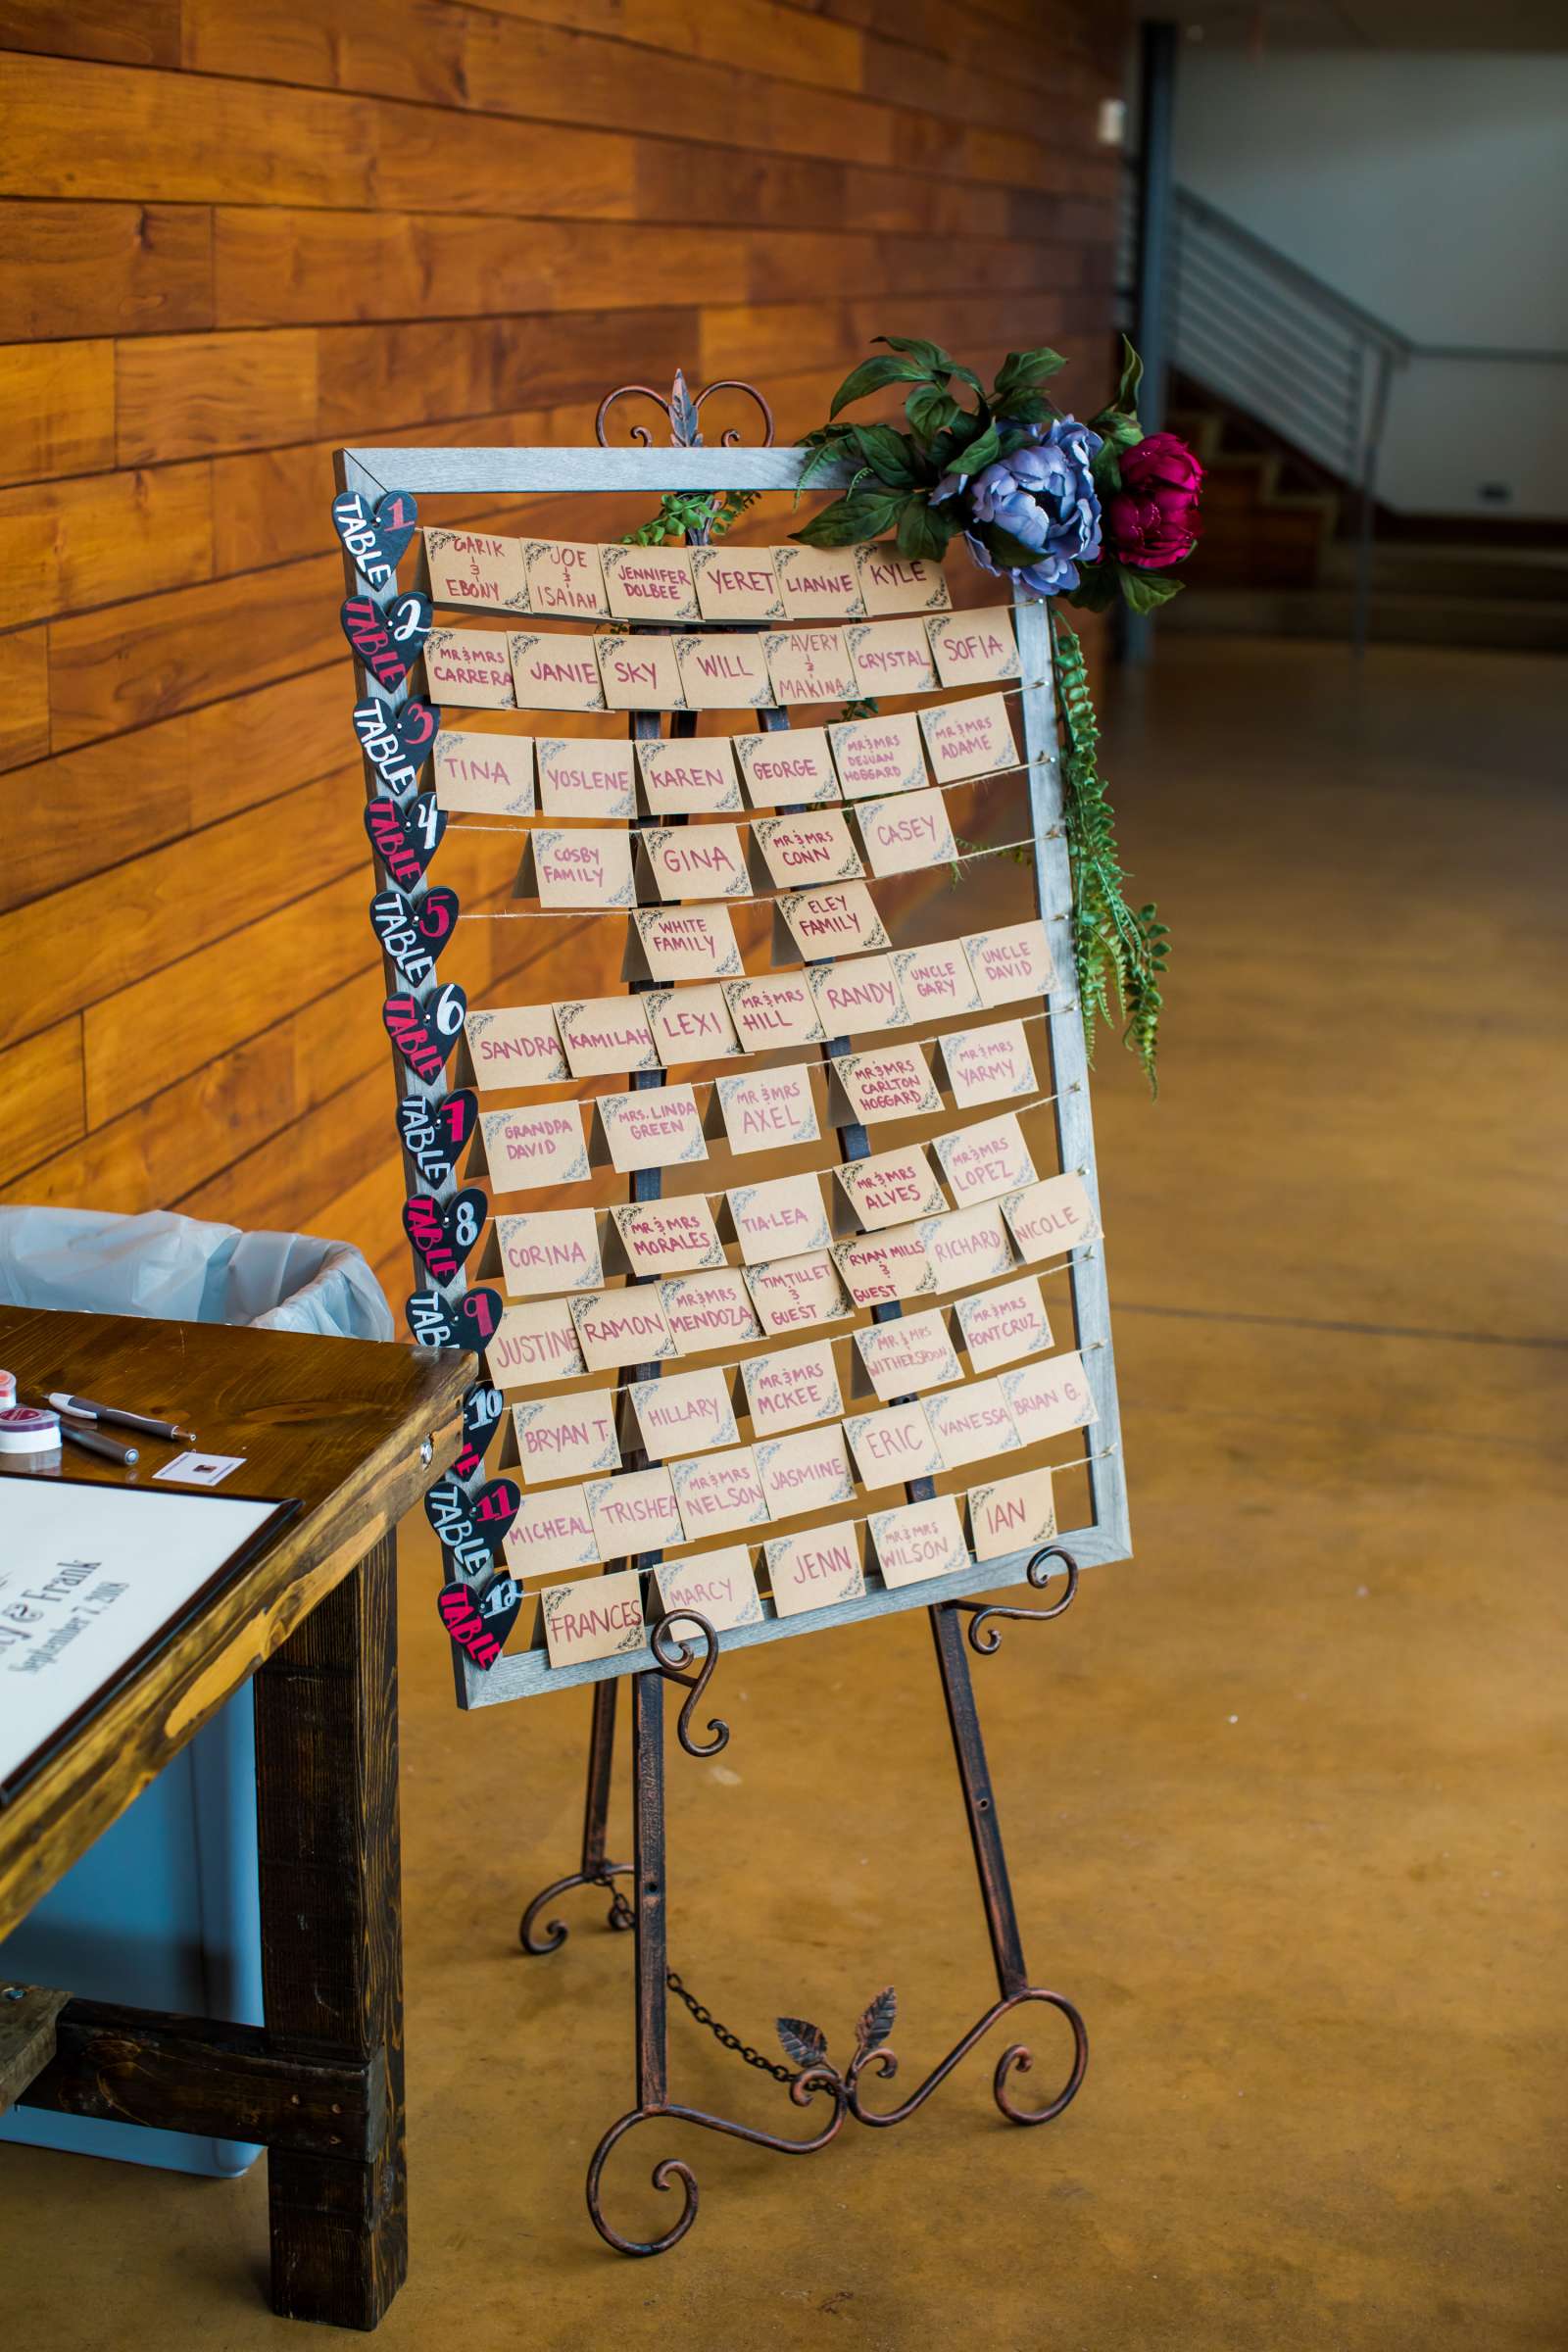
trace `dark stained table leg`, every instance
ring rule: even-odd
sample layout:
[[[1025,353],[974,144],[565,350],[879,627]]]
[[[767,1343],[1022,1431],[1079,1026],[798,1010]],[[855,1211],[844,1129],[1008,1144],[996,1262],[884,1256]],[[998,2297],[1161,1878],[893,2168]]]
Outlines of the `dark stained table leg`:
[[[259,1671],[255,1684],[265,2013],[269,2032],[312,2040],[370,2069],[380,2120],[368,2153],[342,2156],[273,2149],[269,2156],[272,2307],[279,2315],[368,2329],[376,2327],[406,2275],[407,2255],[394,1537],[380,1542]]]

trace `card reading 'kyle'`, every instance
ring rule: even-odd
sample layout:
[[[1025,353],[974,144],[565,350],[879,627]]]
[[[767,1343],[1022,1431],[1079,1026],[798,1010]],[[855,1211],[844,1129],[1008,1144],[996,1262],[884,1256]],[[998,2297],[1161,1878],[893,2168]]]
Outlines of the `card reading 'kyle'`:
[[[844,797],[849,800],[912,791],[926,786],[927,778],[918,726],[913,712],[840,722],[828,728],[834,761]]]
[[[659,1068],[659,1055],[643,1000],[627,996],[563,1002],[555,1006],[556,1023],[571,1077],[577,1077]]]
[[[647,1637],[639,1571],[626,1569],[608,1576],[546,1587],[539,1598],[551,1665],[557,1667],[632,1653],[642,1647]]]
[[[804,1067],[773,1070],[763,1069],[720,1077],[715,1085],[729,1147],[738,1154],[817,1141],[819,1132],[808,1073]]]
[[[840,798],[838,780],[829,752],[826,730],[820,727],[737,735],[731,739],[750,800],[755,807],[769,808],[786,803],[805,807],[833,802]]]
[[[650,977],[658,983],[670,983],[740,975],[744,966],[727,906],[716,905],[708,906],[665,906],[636,908],[633,913],[637,943]]]
[[[597,1287],[603,1279],[596,1214],[592,1209],[530,1211],[496,1219],[505,1287],[512,1298],[561,1296]]]
[[[569,1305],[581,1351],[590,1370],[612,1370],[646,1361],[666,1360],[677,1352],[655,1286],[638,1284],[595,1293],[584,1298],[571,1298]]]
[[[646,1451],[659,1459],[737,1445],[740,1437],[730,1394],[729,1374],[716,1367],[632,1383],[631,1396]]]
[[[930,647],[944,688],[991,682],[1018,677],[1019,666],[1010,607],[1002,606],[954,613],[926,623]]]
[[[955,1202],[961,1208],[1015,1191],[1036,1182],[1037,1172],[1015,1112],[1004,1112],[993,1118],[975,1122],[956,1132],[932,1140]]]
[[[752,1266],[828,1247],[829,1228],[818,1177],[811,1173],[731,1188],[726,1197],[745,1265]]]
[[[850,1521],[813,1528],[800,1535],[776,1539],[764,1544],[774,1607],[780,1616],[800,1615],[862,1595],[865,1588],[856,1530]]]
[[[756,819],[751,832],[774,884],[785,890],[862,877],[864,869],[843,815],[838,808],[824,808],[814,812]]]
[[[739,1050],[726,1006],[724,989],[732,983],[714,983],[707,986],[650,989],[642,999],[658,1054],[665,1065],[706,1061],[732,1055]]]
[[[1057,984],[1045,923],[1037,918],[1013,926],[967,935],[962,942],[984,1005],[990,1008],[1023,999],[1045,998]]]
[[[442,727],[434,743],[432,779],[439,807],[456,812],[528,816],[534,809],[534,746],[530,737],[483,733]]]
[[[541,906],[550,909],[630,906],[635,896],[629,834],[615,829],[534,827],[529,837],[537,893]]]
[[[833,1422],[803,1430],[785,1437],[760,1441],[755,1448],[758,1467],[773,1517],[782,1520],[854,1498],[854,1477],[841,1424]]]
[[[1020,1434],[1010,1413],[1004,1393],[997,1379],[980,1379],[926,1399],[927,1417],[945,1468],[954,1471],[1020,1449]]]
[[[583,1131],[581,1106],[575,1102],[503,1109],[481,1113],[480,1120],[486,1161],[494,1190],[500,1193],[585,1181],[590,1173]]]
[[[1040,1547],[1057,1532],[1050,1470],[1040,1469],[971,1490],[967,1497],[975,1559],[982,1562]]]
[[[932,1293],[938,1286],[919,1228],[893,1227],[834,1245],[833,1256],[857,1308],[870,1308]]]
[[[978,1009],[980,999],[960,941],[952,941],[894,951],[894,965],[906,1004],[913,1021],[924,1021]]]
[[[702,546],[687,551],[703,619],[780,623],[787,615],[768,549],[750,550],[725,546]]]
[[[1035,1091],[1035,1074],[1024,1023],[1018,1019],[970,1030],[949,1032],[939,1040],[949,1087],[956,1104],[963,1108],[1029,1095]]]
[[[607,545],[601,549],[601,564],[612,612],[617,617],[677,623],[695,621],[700,615],[688,553],[684,548]]]
[[[749,1053],[818,1042],[824,1037],[806,973],[766,973],[723,984],[724,999],[744,1050]]]
[[[856,814],[872,872],[880,876],[924,869],[941,863],[956,864],[958,855],[941,790],[927,789],[897,797],[862,801],[857,804]]]
[[[744,1545],[715,1547],[689,1558],[662,1564],[656,1572],[659,1589],[666,1616],[695,1610],[719,1631],[762,1621],[762,1609],[750,1549]]]
[[[505,1539],[505,1554],[510,1569],[532,1578],[565,1574],[575,1569],[595,1564],[600,1558],[583,1488],[575,1483],[525,1495]]]
[[[465,1026],[469,1055],[474,1067],[476,1086],[483,1090],[565,1081],[570,1075],[550,1004],[473,1009],[467,1013]]]
[[[586,1483],[585,1490],[601,1559],[611,1559],[680,1543],[684,1539],[668,1472],[662,1467]]]
[[[763,1337],[745,1279],[739,1269],[727,1267],[665,1279],[657,1287],[679,1355],[696,1355],[750,1343]]]
[[[1026,1276],[1014,1282],[955,1301],[963,1342],[975,1371],[985,1373],[1051,1348],[1052,1335],[1038,1276]]]
[[[621,1458],[616,1433],[613,1392],[589,1390],[572,1396],[525,1399],[512,1407],[521,1477],[537,1485],[618,1470]]]
[[[936,690],[939,683],[925,628],[918,618],[871,620],[850,626],[845,632],[859,695],[869,697]]]
[[[939,783],[949,783],[1015,766],[1017,756],[1004,694],[976,697],[958,704],[929,706],[918,713],[932,769]]]
[[[654,814],[683,813],[727,813],[740,810],[743,805],[729,738],[685,738],[641,742],[636,747],[644,798]]]
[[[599,548],[593,544],[531,540],[521,543],[526,584],[527,610],[537,614],[564,613],[586,618],[608,617],[611,610],[603,579]]]
[[[938,1309],[930,1309],[881,1324],[872,1324],[853,1336],[875,1394],[884,1402],[962,1379],[962,1370],[950,1339],[944,1314]]]
[[[657,1089],[600,1096],[597,1106],[612,1164],[621,1174],[706,1159],[707,1147],[693,1090],[690,1086],[667,1086]]]
[[[591,634],[512,632],[508,642],[516,704],[521,709],[602,710],[606,708],[596,653],[596,640]]]
[[[856,1118],[866,1124],[940,1111],[943,1104],[921,1047],[909,1044],[840,1056],[833,1063],[833,1075],[840,1081]]]
[[[540,806],[546,815],[556,818],[594,818],[627,821],[635,815],[635,766],[632,744],[600,742],[589,739],[543,738],[537,744]]]
[[[925,1222],[919,1229],[936,1278],[936,1288],[943,1293],[960,1292],[968,1285],[1011,1271],[1020,1262],[1000,1203],[987,1203]]]
[[[684,695],[672,644],[662,637],[611,634],[594,639],[605,706],[614,710],[665,710],[684,708]]]
[[[860,694],[842,628],[809,628],[766,634],[761,641],[776,703],[782,706],[851,701]]]
[[[776,906],[804,962],[828,956],[889,948],[889,939],[866,884],[854,881],[808,891],[780,898]]]
[[[923,558],[910,559],[901,556],[891,541],[860,543],[850,550],[867,614],[873,616],[921,612],[934,612],[948,610],[952,602],[941,563]]]
[[[956,1497],[941,1496],[872,1514],[869,1522],[871,1539],[884,1584],[892,1590],[929,1579],[957,1573],[969,1567],[969,1558]]]
[[[750,1417],[758,1439],[841,1416],[843,1405],[831,1342],[821,1341],[746,1359],[741,1368]]]
[[[521,541],[515,539],[427,526],[422,533],[432,600],[437,604],[459,604],[524,612],[529,610]]]
[[[864,1486],[875,1490],[915,1478],[935,1475],[944,1466],[922,1404],[913,1400],[847,1418],[844,1428]]]
[[[1072,1351],[1004,1371],[998,1382],[1023,1442],[1030,1445],[1072,1429],[1090,1425],[1099,1417],[1078,1351]]]
[[[498,632],[461,631],[443,628],[431,630],[425,649],[426,676],[430,699],[440,705],[472,708],[513,708],[516,701],[507,638]]]
[[[670,1275],[723,1264],[723,1252],[708,1202],[701,1195],[669,1200],[629,1203],[612,1207],[611,1213],[633,1271],[641,1276]]]
[[[824,1033],[831,1037],[859,1035],[871,1031],[909,1024],[890,955],[862,956],[809,968],[807,975]]]
[[[866,617],[866,612],[850,550],[816,550],[798,545],[776,546],[771,552],[786,617],[793,622],[812,622]]]
[[[526,1387],[580,1376],[586,1371],[570,1317],[568,1301],[563,1298],[507,1304],[485,1349],[490,1378],[501,1389]]]
[[[745,1280],[760,1321],[766,1333],[780,1335],[846,1317],[853,1308],[831,1254],[825,1250],[807,1252],[802,1256],[745,1268]]]
[[[672,1462],[669,1473],[687,1541],[694,1541],[766,1523],[769,1513],[751,1446],[741,1446],[724,1452],[692,1456]]]
[[[661,898],[667,902],[702,901],[748,897],[750,881],[739,830],[732,825],[706,824],[698,826],[649,827],[636,836]]]
[[[1066,1172],[1003,1198],[1001,1206],[1023,1260],[1030,1262],[1059,1254],[1098,1238],[1100,1228],[1083,1182],[1075,1172]]]
[[[684,704],[691,710],[758,709],[768,705],[774,700],[767,667],[757,640],[736,632],[679,636],[674,642]]]
[[[844,1163],[834,1173],[861,1228],[874,1232],[925,1215],[945,1213],[949,1203],[921,1147],[912,1146]]]

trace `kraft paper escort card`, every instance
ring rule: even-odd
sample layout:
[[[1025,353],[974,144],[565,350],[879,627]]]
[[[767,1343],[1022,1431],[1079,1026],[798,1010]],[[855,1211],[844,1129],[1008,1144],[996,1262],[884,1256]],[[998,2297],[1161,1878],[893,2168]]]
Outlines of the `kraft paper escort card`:
[[[921,1047],[914,1044],[867,1051],[834,1059],[832,1073],[842,1087],[856,1118],[865,1124],[940,1111],[943,1105]]]
[[[920,1022],[978,1009],[980,1000],[961,942],[952,941],[894,951],[894,965],[904,1000],[912,1020]]]
[[[661,899],[668,902],[703,901],[747,897],[750,893],[750,879],[739,831],[734,825],[704,824],[699,826],[650,827],[635,837]]]
[[[1003,1388],[996,1379],[981,1379],[926,1399],[927,1416],[945,1470],[956,1470],[1020,1449],[1020,1431],[1014,1424]]]
[[[809,628],[765,634],[761,641],[776,703],[782,706],[848,702],[860,694],[843,630]]]
[[[1012,1271],[1019,1259],[1000,1203],[987,1203],[925,1222],[920,1229],[939,1292],[957,1292],[975,1282]]]
[[[886,1403],[923,1390],[961,1380],[963,1372],[952,1344],[943,1312],[930,1309],[858,1331],[852,1336],[876,1396]]]
[[[926,623],[930,647],[943,688],[984,683],[1018,677],[1019,667],[1010,607],[1002,606],[954,613]]]
[[[612,1207],[610,1213],[633,1271],[640,1275],[670,1275],[723,1264],[723,1252],[708,1201],[700,1195],[664,1200],[630,1203]]]
[[[608,545],[601,547],[601,564],[612,612],[617,617],[675,623],[695,621],[700,614],[688,553],[684,548]]]
[[[706,1159],[707,1146],[693,1089],[689,1086],[667,1086],[657,1089],[601,1096],[596,1102],[612,1164],[621,1174]]]
[[[919,1230],[894,1227],[834,1245],[833,1257],[857,1308],[869,1308],[929,1294],[936,1289],[936,1276]]]
[[[869,1031],[907,1025],[909,1017],[903,1001],[892,959],[888,954],[856,957],[811,968],[807,975],[823,1032],[831,1037],[859,1035]]]
[[[632,745],[578,738],[541,738],[537,744],[539,798],[544,814],[554,818],[593,818],[626,821],[635,816],[635,762]]]
[[[877,1231],[926,1215],[944,1213],[949,1205],[921,1146],[911,1146],[845,1163],[833,1171],[861,1229]]]
[[[1098,1417],[1079,1352],[1072,1351],[1002,1372],[999,1385],[1023,1442],[1030,1446],[1068,1430],[1092,1424]]]
[[[631,906],[635,895],[629,835],[607,827],[596,830],[535,826],[527,838],[540,906],[553,910]]]
[[[862,1483],[873,1490],[920,1477],[934,1476],[944,1465],[922,1404],[914,1400],[849,1417],[843,1425]]]
[[[1056,1534],[1055,1517],[1050,1471],[1041,1469],[971,1490],[967,1497],[975,1559],[981,1562],[1039,1547]]]
[[[767,548],[751,551],[737,547],[704,546],[687,550],[703,619],[779,623],[787,616],[779,583]]]
[[[611,610],[602,572],[600,551],[596,544],[528,540],[521,544],[528,611],[538,614],[565,614],[586,618],[608,617]]]
[[[589,1371],[612,1370],[648,1361],[665,1361],[677,1352],[656,1286],[632,1283],[625,1287],[594,1293],[585,1298],[573,1298],[567,1301],[580,1348]]]
[[[866,1591],[855,1528],[849,1521],[815,1528],[800,1535],[771,1540],[764,1546],[774,1606],[780,1617],[804,1614],[860,1596]]]
[[[853,1308],[830,1252],[825,1250],[807,1252],[802,1256],[745,1268],[745,1282],[762,1328],[770,1334],[783,1334],[846,1317]]]
[[[556,1024],[571,1077],[579,1077],[658,1068],[660,1059],[643,998],[608,997],[561,1003],[554,1007]]]
[[[567,1102],[486,1112],[479,1117],[485,1155],[493,1189],[498,1193],[585,1181],[590,1174],[580,1104]]]
[[[458,812],[526,816],[534,810],[534,745],[529,737],[442,728],[434,740],[432,781],[440,808]]]
[[[990,1007],[1024,999],[1045,998],[1057,984],[1045,924],[1037,918],[1013,926],[967,935],[962,942],[984,1005]]]
[[[574,1484],[526,1494],[505,1540],[505,1557],[513,1572],[538,1578],[559,1575],[597,1563],[599,1554],[583,1487]]]
[[[976,697],[958,704],[928,706],[919,711],[919,720],[932,769],[939,783],[948,783],[1016,766],[1018,758],[1004,694]]]
[[[697,1611],[718,1632],[762,1621],[762,1609],[750,1550],[743,1545],[713,1548],[683,1560],[662,1563],[657,1570],[657,1581],[665,1615],[674,1616],[683,1611]]]
[[[552,1007],[546,1004],[475,1009],[466,1013],[466,1037],[476,1085],[480,1091],[564,1081],[570,1077]]]
[[[820,727],[737,735],[731,739],[750,801],[755,807],[809,806],[835,802],[840,798],[837,774],[830,756],[826,729]]]
[[[855,814],[872,871],[880,877],[956,861],[958,855],[941,790],[928,789],[896,798],[859,801]]]
[[[609,1560],[677,1544],[685,1539],[668,1470],[653,1468],[586,1483],[585,1491],[600,1558]]]
[[[949,610],[951,598],[944,568],[938,560],[902,557],[891,540],[857,544],[850,551],[867,616]]]
[[[767,973],[723,984],[724,1000],[744,1050],[749,1053],[819,1042],[824,1037],[806,973]]]
[[[1038,1276],[1025,1276],[1015,1282],[955,1301],[963,1343],[976,1372],[986,1372],[1051,1348],[1052,1335]]]
[[[630,1393],[645,1449],[656,1460],[738,1445],[739,1432],[731,1398],[729,1374],[712,1368],[632,1383]]]
[[[617,1439],[613,1392],[606,1389],[568,1396],[527,1399],[514,1404],[512,1412],[521,1479],[538,1485],[614,1471],[620,1467],[621,1455]]]
[[[552,1298],[506,1305],[485,1351],[491,1380],[504,1389],[523,1387],[583,1375],[587,1368],[578,1346],[566,1299]]]
[[[741,1366],[748,1409],[758,1439],[841,1416],[843,1406],[832,1343],[820,1341],[749,1358]]]
[[[637,743],[636,749],[644,797],[652,813],[731,813],[744,808],[729,738],[680,738]]]
[[[724,990],[735,983],[722,982],[708,986],[649,990],[642,999],[659,1057],[666,1065],[704,1061],[730,1056],[740,1051],[726,1005]]]
[[[633,913],[635,953],[628,946],[628,977],[640,970],[659,983],[670,983],[742,974],[742,958],[728,910],[722,906],[685,906],[637,907]]]
[[[431,630],[425,649],[426,678],[430,697],[440,705],[495,709],[514,707],[516,701],[507,638],[496,632],[460,631],[442,628]]]
[[[760,1479],[773,1517],[781,1521],[853,1498],[856,1487],[842,1426],[835,1421],[777,1438],[758,1442],[754,1450]]]
[[[873,620],[850,626],[845,632],[859,695],[872,697],[936,690],[939,682],[924,625],[916,618]]]
[[[731,1188],[726,1199],[745,1265],[752,1266],[828,1247],[829,1228],[818,1178],[811,1173]]]
[[[956,1203],[960,1209],[1033,1184],[1038,1174],[1015,1113],[1006,1112],[933,1140],[934,1148]]]
[[[670,1475],[686,1540],[693,1541],[735,1532],[741,1528],[765,1524],[770,1515],[751,1446],[742,1446],[725,1452],[698,1455],[671,1463]]]
[[[966,1107],[1031,1095],[1037,1086],[1026,1029],[1021,1019],[976,1029],[947,1033],[939,1040],[949,1088],[958,1107]]]
[[[845,721],[828,727],[833,758],[844,799],[851,800],[910,791],[924,787],[928,781],[917,721],[913,712]]]
[[[596,652],[597,640],[591,634],[511,632],[508,643],[516,706],[526,710],[605,710],[606,706]]]
[[[613,633],[594,639],[605,705],[609,710],[664,711],[684,708],[684,694],[672,644],[662,637],[623,635]]]
[[[528,1211],[496,1219],[503,1278],[509,1297],[559,1296],[599,1286],[603,1277],[596,1214],[592,1209]]]
[[[515,539],[426,526],[422,535],[431,597],[436,604],[465,604],[521,612],[530,610],[521,542]]]
[[[864,617],[866,611],[849,549],[822,551],[792,545],[773,547],[772,560],[786,616],[790,621],[813,622]]]
[[[640,1573],[631,1569],[610,1575],[548,1587],[540,1594],[540,1611],[552,1666],[558,1667],[636,1652],[647,1640]]]
[[[739,633],[677,636],[674,646],[684,704],[691,710],[756,709],[771,705],[773,697],[768,669],[757,640]]]
[[[956,1497],[941,1496],[871,1514],[869,1521],[870,1534],[883,1583],[891,1590],[964,1571],[970,1563]]]
[[[763,1337],[742,1271],[727,1267],[665,1279],[657,1287],[679,1355],[695,1355],[751,1343]]]
[[[760,854],[773,883],[786,890],[863,877],[864,869],[842,813],[836,808],[825,808],[810,814],[790,814],[754,820],[750,833]]]
[[[1004,1198],[1000,1203],[1020,1253],[1027,1262],[1059,1254],[1099,1238],[1100,1227],[1081,1177],[1069,1171]]]
[[[782,897],[775,906],[803,961],[811,961],[827,956],[887,949],[891,944],[866,884],[853,881]]]
[[[749,1071],[719,1078],[716,1082],[717,1099],[729,1147],[738,1154],[817,1141],[819,1132],[808,1073],[805,1068]]]

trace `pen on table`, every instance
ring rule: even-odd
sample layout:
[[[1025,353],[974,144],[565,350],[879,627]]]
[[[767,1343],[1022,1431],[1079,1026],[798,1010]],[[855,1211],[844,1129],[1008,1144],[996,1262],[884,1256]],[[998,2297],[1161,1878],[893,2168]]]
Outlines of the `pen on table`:
[[[78,1424],[63,1413],[60,1419],[61,1438],[82,1449],[123,1466],[132,1466],[140,1459],[137,1447],[124,1446],[93,1429]]]
[[[46,1400],[53,1409],[110,1425],[124,1428],[171,1442],[194,1443],[194,1433],[170,1423],[63,1393],[50,1393]]]

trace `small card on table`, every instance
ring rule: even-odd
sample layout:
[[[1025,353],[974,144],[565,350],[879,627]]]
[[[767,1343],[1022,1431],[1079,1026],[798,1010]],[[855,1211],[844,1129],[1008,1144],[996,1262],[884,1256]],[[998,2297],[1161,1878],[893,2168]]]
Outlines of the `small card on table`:
[[[821,1421],[838,1418],[843,1407],[832,1344],[824,1340],[746,1359],[741,1368],[750,1417],[758,1439]]]
[[[953,613],[926,623],[932,654],[944,688],[1017,678],[1019,669],[1011,607],[1001,606]]]
[[[635,815],[635,764],[632,744],[601,742],[583,738],[541,738],[537,743],[540,805],[545,814],[554,818],[598,818],[626,822]]]
[[[739,1154],[817,1141],[819,1131],[808,1072],[803,1067],[749,1071],[720,1077],[716,1083],[717,1098],[730,1150]]]
[[[1018,759],[1004,695],[1000,693],[921,709],[919,719],[931,767],[939,783],[950,783],[1014,767]]]
[[[661,1598],[667,1618],[695,1610],[719,1632],[762,1621],[762,1609],[750,1548],[744,1545],[714,1547],[684,1559],[662,1564],[656,1572]]]
[[[596,637],[584,633],[511,632],[508,641],[515,701],[521,709],[602,710],[606,708],[596,650]]]

